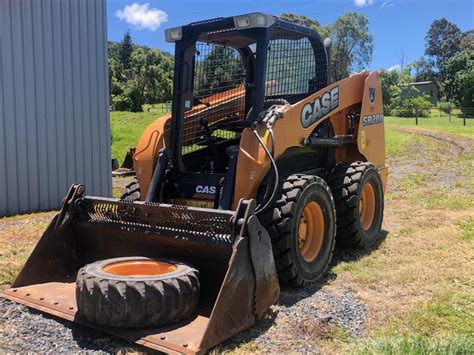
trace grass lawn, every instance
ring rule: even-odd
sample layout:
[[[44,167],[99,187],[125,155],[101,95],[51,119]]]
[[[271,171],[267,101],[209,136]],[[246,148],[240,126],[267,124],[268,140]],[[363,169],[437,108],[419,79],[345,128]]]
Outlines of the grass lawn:
[[[466,126],[463,125],[463,119],[458,117],[452,117],[450,122],[447,116],[440,117],[434,114],[432,117],[423,118],[423,117],[418,118],[418,127],[415,122],[415,118],[406,118],[389,116],[385,117],[385,123],[387,127],[393,126],[414,127],[430,129],[448,133],[453,133],[463,135],[474,136],[474,118],[470,118],[466,119]]]
[[[141,135],[146,127],[159,117],[164,114],[160,111],[159,113],[151,111],[152,112],[141,112],[137,113],[127,112],[111,112],[110,115],[112,142],[112,158],[117,158],[120,165],[123,161],[125,155],[129,148],[135,147]]]

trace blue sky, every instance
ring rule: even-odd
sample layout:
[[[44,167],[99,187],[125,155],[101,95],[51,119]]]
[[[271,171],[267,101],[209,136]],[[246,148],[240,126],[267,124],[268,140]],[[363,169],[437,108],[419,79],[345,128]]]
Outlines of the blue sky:
[[[174,47],[164,41],[164,29],[181,25],[200,20],[224,16],[229,16],[258,11],[276,15],[286,12],[298,13],[316,19],[323,25],[334,22],[338,16],[351,11],[358,11],[369,17],[370,31],[374,38],[374,54],[369,69],[388,68],[400,65],[403,57],[406,64],[424,55],[424,37],[433,20],[443,17],[456,24],[464,31],[474,28],[474,0],[240,0],[236,1],[226,0],[213,1],[209,0],[144,0],[108,0],[108,39],[114,41],[120,41],[128,28],[135,43],[172,52]]]

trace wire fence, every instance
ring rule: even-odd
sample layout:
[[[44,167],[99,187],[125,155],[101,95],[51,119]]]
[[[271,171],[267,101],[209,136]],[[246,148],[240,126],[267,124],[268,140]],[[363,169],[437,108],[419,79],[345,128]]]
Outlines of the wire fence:
[[[474,124],[474,107],[470,108],[462,107],[464,108],[444,107],[428,107],[430,108],[412,107],[408,109],[405,107],[394,107],[385,116],[401,117],[399,118],[413,119],[417,126],[423,119],[430,118],[446,119],[446,122],[459,122],[461,119],[464,126]]]
[[[433,107],[421,109],[415,109],[408,115],[401,115],[396,111],[400,111],[405,108],[400,107],[396,107],[386,114],[385,116],[399,117],[414,121],[416,125],[423,124],[423,120],[428,118],[445,119],[447,123],[462,123],[463,126],[470,126],[474,125],[474,107],[470,108],[457,108]],[[171,112],[171,101],[164,103],[144,105],[144,111],[159,114],[163,114]]]
[[[154,104],[147,104],[143,106],[143,110],[146,112],[154,113],[158,114],[162,114],[171,112],[171,101],[167,101],[169,102]]]

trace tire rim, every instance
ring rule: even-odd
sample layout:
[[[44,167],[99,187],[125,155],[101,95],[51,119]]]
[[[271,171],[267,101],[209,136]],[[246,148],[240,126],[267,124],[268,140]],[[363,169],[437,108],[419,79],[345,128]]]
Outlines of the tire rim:
[[[376,201],[375,194],[375,190],[372,183],[368,182],[364,184],[361,192],[359,204],[359,211],[360,221],[361,225],[364,230],[369,230],[372,225],[375,218]]]
[[[314,260],[318,255],[322,247],[324,238],[325,224],[323,211],[318,203],[314,201],[307,204],[303,210],[302,215],[301,213],[298,229],[298,243],[301,254],[305,261],[310,262]]]
[[[132,260],[130,261],[117,262],[107,265],[103,267],[103,271],[110,274],[120,276],[136,277],[145,276],[153,276],[160,275],[172,272],[177,269],[176,265],[171,264],[169,263],[151,260]]]

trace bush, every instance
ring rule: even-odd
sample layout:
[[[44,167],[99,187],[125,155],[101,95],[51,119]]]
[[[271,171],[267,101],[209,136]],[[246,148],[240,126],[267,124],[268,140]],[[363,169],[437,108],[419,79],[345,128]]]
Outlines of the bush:
[[[112,103],[114,110],[118,111],[122,111],[141,112],[143,111],[141,103],[141,97],[140,92],[137,86],[130,86],[125,89],[123,93],[112,98]]]
[[[448,114],[452,113],[452,112],[455,107],[454,107],[453,103],[443,101],[439,103],[439,109],[445,113]]]
[[[396,108],[392,110],[392,114],[396,116],[405,117],[414,117],[418,114],[418,117],[430,117],[430,111],[431,103],[422,97],[413,97],[415,98],[410,98],[403,101],[401,107]]]
[[[461,108],[463,115],[470,117],[474,116],[474,50],[469,50],[461,53],[451,58],[444,64],[444,69],[446,70],[445,91],[452,94],[452,98],[456,102],[457,106]]]

